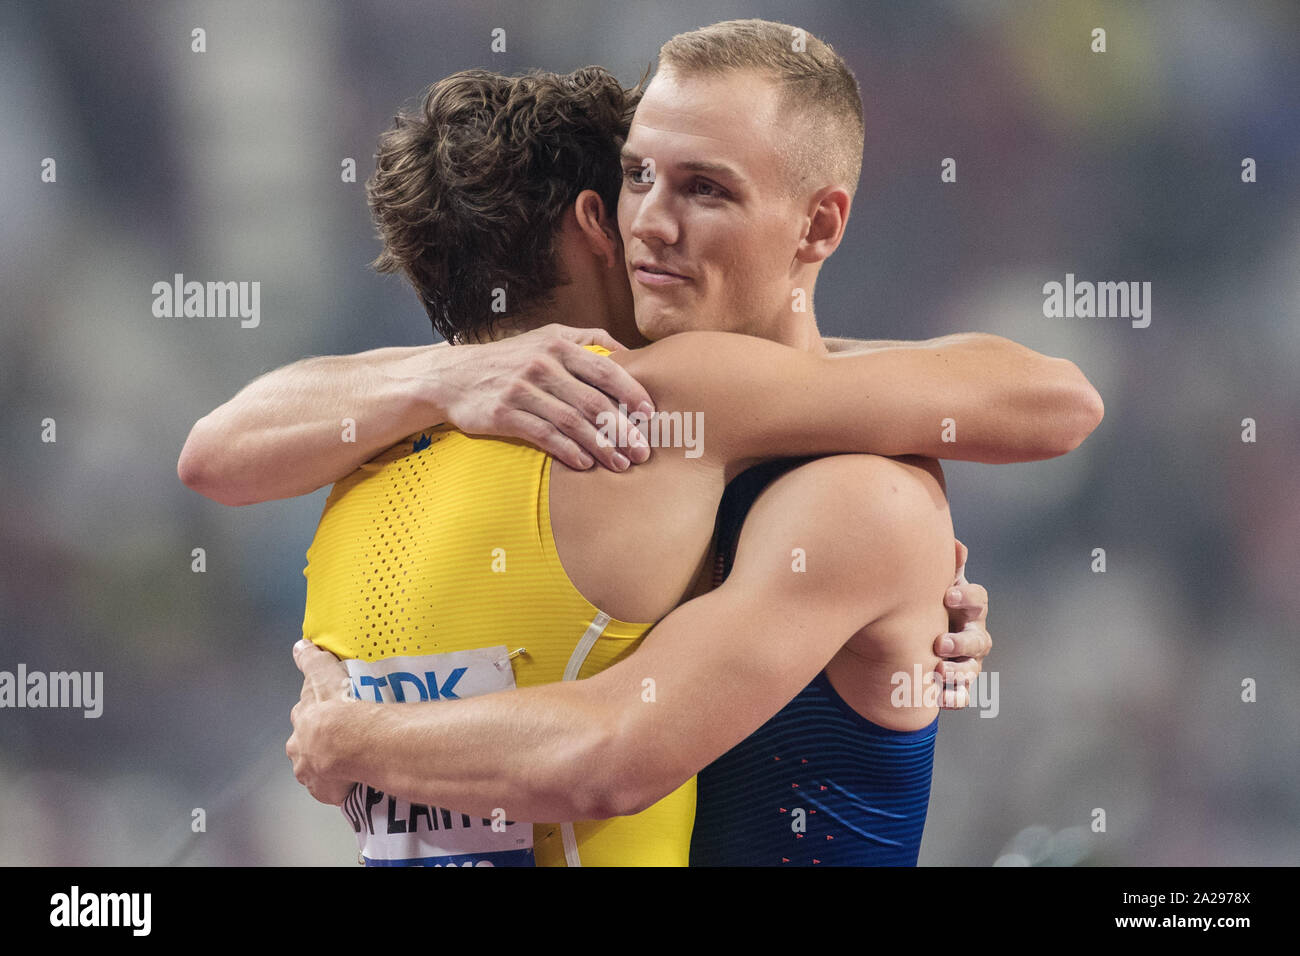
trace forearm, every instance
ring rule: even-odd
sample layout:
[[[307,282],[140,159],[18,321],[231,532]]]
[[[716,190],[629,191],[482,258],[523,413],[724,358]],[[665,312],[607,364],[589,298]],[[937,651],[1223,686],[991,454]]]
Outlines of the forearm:
[[[615,815],[610,786],[598,770],[609,767],[608,752],[615,739],[611,727],[618,722],[576,682],[513,690],[464,700],[397,704],[345,701],[324,703],[319,726],[329,776],[364,783],[416,803],[432,804],[484,817],[501,807],[510,819],[535,822],[598,818]]]
[[[704,419],[717,423],[703,449],[704,457],[738,466],[774,457],[798,457],[845,453],[870,453],[889,457],[907,455],[998,464],[1050,458],[1071,451],[1097,426],[1103,413],[1100,397],[1073,362],[1042,355],[1000,336],[969,333],[898,346],[821,356],[749,336],[700,331],[668,336],[629,356],[625,365],[650,390],[659,409],[703,410]]]
[[[180,457],[178,472],[185,485],[226,505],[241,505],[305,494],[349,474],[367,460],[410,433],[443,420],[443,408],[429,385],[428,368],[434,355],[445,350],[439,346],[379,349],[354,355],[316,357],[297,362],[256,379],[229,401],[195,423]]]
[[[657,625],[633,654],[590,678],[498,692],[463,700],[397,704],[339,700],[324,701],[294,722],[321,777],[364,783],[416,803],[432,804],[485,817],[500,807],[510,819],[538,822],[604,818],[640,812],[759,728],[809,681],[860,623],[857,590],[821,584],[819,575],[790,575],[783,559],[755,579],[748,558],[722,587],[683,604]],[[828,560],[822,576],[835,572],[837,561]],[[771,558],[772,548],[750,548]]]
[[[889,455],[915,454],[935,458],[977,461],[996,464],[1049,458],[1071,451],[1095,428],[1103,412],[1100,399],[1078,368],[1066,360],[1047,357],[999,336],[965,333],[920,342],[874,348],[867,342],[857,352],[844,352],[825,359],[838,369],[855,369],[846,379],[855,385],[850,401],[856,406],[874,452]]]
[[[538,822],[605,818],[639,812],[669,793],[757,729],[809,682],[853,629],[854,608],[828,607],[820,590],[811,604],[789,599],[778,584],[792,577],[784,560],[779,573],[756,583],[735,582],[683,604],[657,625],[633,654],[590,678],[498,692],[464,700],[397,704],[337,700],[317,724],[323,776],[359,781],[412,801],[487,816],[499,806],[510,819]],[[766,605],[761,594],[777,594]]]

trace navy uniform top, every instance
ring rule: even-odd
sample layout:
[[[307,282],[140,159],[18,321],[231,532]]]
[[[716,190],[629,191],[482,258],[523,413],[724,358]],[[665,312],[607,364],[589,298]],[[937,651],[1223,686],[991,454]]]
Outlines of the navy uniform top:
[[[915,866],[928,806],[938,719],[919,731],[897,731],[882,727],[857,714],[834,690],[824,670],[788,704],[747,739],[700,772],[690,862],[692,866],[778,866],[782,865]],[[715,586],[729,575],[744,517],[763,488],[799,461],[768,462],[750,469],[729,483],[719,508]]]

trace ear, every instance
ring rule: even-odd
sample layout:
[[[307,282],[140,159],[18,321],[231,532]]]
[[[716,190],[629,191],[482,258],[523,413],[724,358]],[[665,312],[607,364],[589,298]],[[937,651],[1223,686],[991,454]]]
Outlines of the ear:
[[[843,187],[830,187],[814,195],[809,216],[809,226],[796,251],[796,260],[806,263],[817,263],[826,259],[835,251],[843,237],[851,205],[851,197]]]
[[[575,200],[573,207],[577,224],[585,242],[592,253],[607,267],[621,267],[622,257],[621,240],[616,223],[611,219],[599,194],[592,190],[583,190]]]

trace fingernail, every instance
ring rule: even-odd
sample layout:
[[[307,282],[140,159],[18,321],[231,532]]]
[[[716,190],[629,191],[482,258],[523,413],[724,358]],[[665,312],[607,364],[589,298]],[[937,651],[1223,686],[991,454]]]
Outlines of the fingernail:
[[[305,638],[301,638],[294,646],[294,650],[303,650],[310,646],[311,642]]]
[[[653,404],[648,401],[643,401],[636,409],[646,415],[655,415],[655,408]]]
[[[947,602],[955,604],[960,603],[962,595],[961,589],[956,588],[950,588],[947,593]]]
[[[942,654],[951,654],[955,649],[955,641],[950,637],[944,636],[940,643],[940,649]]]
[[[613,457],[616,468],[620,471],[626,470],[630,464],[628,458],[621,454],[616,452]]]
[[[650,450],[647,444],[642,443],[635,444],[629,450],[629,454],[632,460],[637,463],[641,463],[647,460],[650,456]]]
[[[630,444],[635,447],[649,447],[645,438],[637,428],[629,426],[628,431]]]

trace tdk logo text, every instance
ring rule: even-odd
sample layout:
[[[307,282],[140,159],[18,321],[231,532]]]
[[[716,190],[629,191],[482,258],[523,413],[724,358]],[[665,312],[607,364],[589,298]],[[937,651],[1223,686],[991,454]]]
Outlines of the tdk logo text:
[[[412,672],[396,671],[380,677],[361,675],[353,680],[353,693],[359,699],[369,699],[372,693],[374,702],[383,702],[387,699],[381,690],[386,686],[391,694],[391,700],[396,702],[442,700],[460,700],[453,689],[469,668],[457,666],[440,684],[437,674],[432,671],[424,672],[423,680]]]

